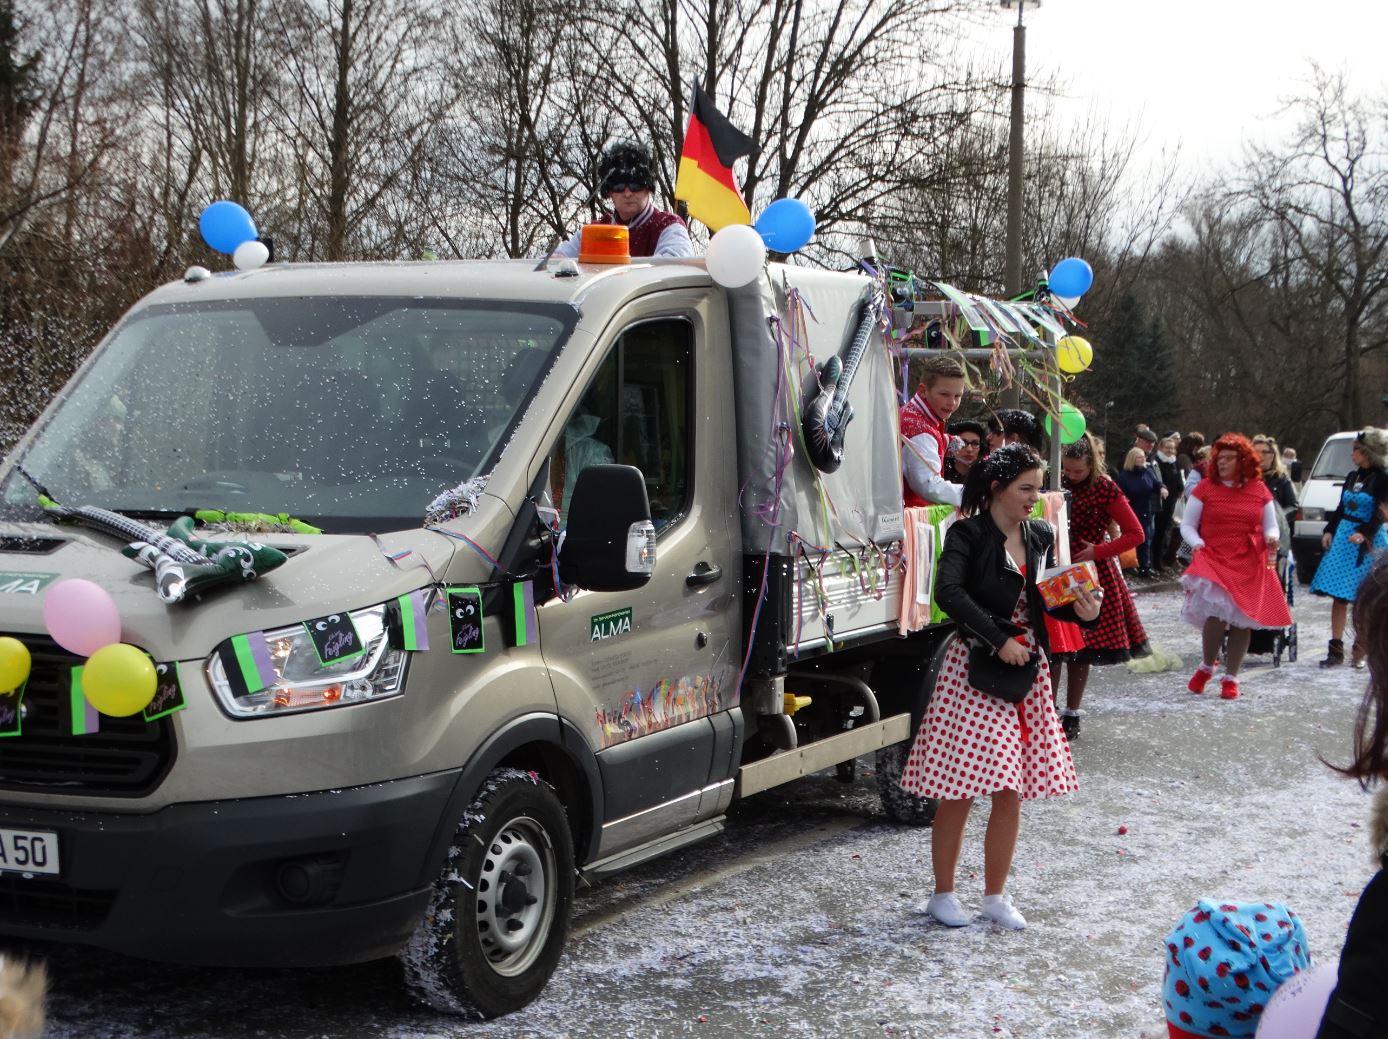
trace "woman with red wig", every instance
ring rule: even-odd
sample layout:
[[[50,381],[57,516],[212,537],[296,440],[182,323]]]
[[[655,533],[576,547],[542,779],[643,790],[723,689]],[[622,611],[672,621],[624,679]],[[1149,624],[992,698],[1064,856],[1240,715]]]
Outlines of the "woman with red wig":
[[[1220,697],[1231,700],[1238,696],[1238,674],[1254,628],[1282,628],[1291,624],[1290,612],[1275,567],[1279,536],[1275,502],[1262,479],[1260,462],[1249,439],[1239,434],[1226,433],[1213,444],[1206,473],[1191,493],[1181,524],[1182,537],[1195,553],[1181,580],[1186,590],[1181,619],[1202,629],[1202,661],[1187,685],[1192,693],[1202,693],[1214,671],[1226,631],[1228,637]]]

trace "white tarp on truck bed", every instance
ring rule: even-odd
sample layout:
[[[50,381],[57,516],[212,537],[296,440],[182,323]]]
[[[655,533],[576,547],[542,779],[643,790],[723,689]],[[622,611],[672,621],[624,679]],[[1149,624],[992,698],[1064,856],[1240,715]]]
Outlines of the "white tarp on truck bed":
[[[855,415],[845,430],[843,463],[833,474],[817,471],[805,453],[799,417],[817,382],[809,360],[819,365],[832,355],[842,355],[853,337],[861,303],[874,288],[867,275],[829,272],[772,264],[765,277],[742,289],[728,291],[735,371],[733,382],[739,435],[738,460],[744,552],[793,554],[792,533],[813,547],[839,547],[856,553],[867,541],[881,546],[901,538],[902,482],[898,441],[898,412],[892,360],[879,326],[875,327],[847,395]],[[784,467],[786,439],[793,454]],[[797,292],[803,307],[793,305]],[[787,376],[794,399],[787,395]]]

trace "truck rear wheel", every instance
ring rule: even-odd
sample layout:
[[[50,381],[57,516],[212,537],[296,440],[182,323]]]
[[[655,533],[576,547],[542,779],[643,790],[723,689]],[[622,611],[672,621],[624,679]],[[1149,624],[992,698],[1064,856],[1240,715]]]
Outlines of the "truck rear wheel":
[[[464,816],[451,843],[426,912],[400,956],[407,985],[414,996],[433,1009],[474,1019],[488,1019],[522,1008],[540,994],[557,965],[567,933],[573,890],[573,845],[564,810],[551,787],[531,773],[502,768],[491,774]]]
[[[938,804],[937,799],[912,796],[898,785],[946,654],[953,639],[952,635],[939,639],[921,656],[884,661],[879,673],[874,673],[874,682],[880,690],[890,690],[894,694],[891,702],[895,708],[910,711],[909,737],[905,741],[881,748],[876,753],[876,782],[884,811],[891,820],[903,825],[921,827],[933,824]]]
[[[900,824],[919,827],[932,825],[938,804],[936,799],[925,797],[916,797],[900,787],[899,782],[913,741],[909,740],[880,748],[876,755],[876,776],[879,795],[885,812],[891,820]]]

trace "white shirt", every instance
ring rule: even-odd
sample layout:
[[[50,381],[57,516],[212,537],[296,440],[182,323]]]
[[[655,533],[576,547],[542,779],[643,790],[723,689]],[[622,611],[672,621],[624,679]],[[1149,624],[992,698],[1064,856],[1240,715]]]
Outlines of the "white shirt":
[[[682,221],[676,221],[662,230],[657,242],[653,256],[690,257],[696,254],[686,226]],[[554,256],[577,258],[580,252],[581,228],[570,239],[560,244],[554,251]],[[655,211],[654,201],[648,201],[646,208],[625,225],[630,229],[639,227],[647,221]]]
[[[961,506],[963,485],[951,483],[941,475],[943,462],[936,439],[928,433],[921,433],[911,438],[903,445],[901,454],[903,472],[906,482],[917,495],[926,501]],[[933,418],[939,420],[917,397],[913,397],[908,406],[920,408]]]

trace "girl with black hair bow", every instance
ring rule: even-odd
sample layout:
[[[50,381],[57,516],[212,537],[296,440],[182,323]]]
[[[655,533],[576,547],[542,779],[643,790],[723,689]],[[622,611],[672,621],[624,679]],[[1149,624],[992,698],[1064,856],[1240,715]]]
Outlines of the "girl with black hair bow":
[[[1027,923],[1004,892],[1020,827],[1020,800],[1069,793],[1078,787],[1073,763],[1052,700],[1042,599],[1035,583],[1056,538],[1049,522],[1028,519],[1041,494],[1044,470],[1040,457],[1027,445],[1013,444],[998,449],[972,467],[964,485],[961,508],[967,517],[950,526],[937,569],[935,590],[938,603],[960,627],[960,636],[948,647],[934,690],[902,774],[901,787],[913,795],[940,800],[932,829],[932,862],[936,889],[925,910],[935,920],[952,927],[966,926],[972,919],[955,894],[955,880],[965,825],[975,797],[988,795],[993,800],[984,842],[985,875],[983,916],[1006,929],[1022,929]],[[1014,704],[979,690],[970,682],[970,643],[985,643],[1006,665],[1029,666],[1038,653],[1035,676],[1022,702]],[[1083,592],[1074,604],[1051,611],[1054,616],[1083,624],[1094,623],[1100,612],[1100,594]]]

